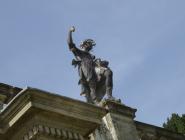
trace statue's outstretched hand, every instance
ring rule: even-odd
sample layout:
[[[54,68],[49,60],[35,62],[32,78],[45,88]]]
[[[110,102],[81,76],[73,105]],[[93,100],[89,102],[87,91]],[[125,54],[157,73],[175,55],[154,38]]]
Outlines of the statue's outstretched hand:
[[[70,32],[75,32],[75,27],[73,25],[70,29]]]

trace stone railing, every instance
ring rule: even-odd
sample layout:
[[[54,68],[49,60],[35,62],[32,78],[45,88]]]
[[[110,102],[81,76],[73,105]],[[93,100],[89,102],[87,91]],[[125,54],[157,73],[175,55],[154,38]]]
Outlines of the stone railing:
[[[141,122],[135,121],[137,132],[138,130],[138,133],[140,140],[185,140],[185,136],[184,135],[179,133],[175,133],[166,129],[159,127],[147,124]]]

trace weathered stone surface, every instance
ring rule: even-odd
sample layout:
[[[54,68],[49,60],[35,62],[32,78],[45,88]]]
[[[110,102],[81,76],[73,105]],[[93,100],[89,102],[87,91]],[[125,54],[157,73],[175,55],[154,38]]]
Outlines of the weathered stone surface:
[[[144,123],[136,121],[135,122],[135,123],[139,136],[141,140],[185,140],[185,136],[183,134],[175,133],[166,129],[159,127]]]
[[[3,103],[4,102],[0,101],[0,112],[3,108]]]
[[[5,104],[6,104],[11,101],[11,99],[15,96],[17,96],[15,95],[23,89],[16,87],[15,87],[2,83],[0,83],[0,101]]]
[[[29,140],[36,139],[47,139],[44,137],[49,137],[53,139],[55,138],[75,139],[79,140],[87,138],[89,134],[93,131],[101,124],[101,120],[103,116],[107,113],[105,109],[96,106],[72,99],[47,92],[41,90],[30,88],[26,88],[16,95],[3,111],[0,115],[0,125],[1,123],[0,132],[0,137],[6,140],[10,140],[29,139]]]
[[[185,140],[185,136],[181,134],[171,132],[162,128],[154,126],[140,122],[134,120],[136,109],[131,108],[122,104],[109,100],[103,103],[101,108],[93,105],[69,98],[61,96],[44,91],[32,88],[26,88],[15,94],[11,100],[7,102],[3,102],[7,99],[0,101],[4,101],[1,103],[8,103],[3,108],[0,113],[0,140],[90,140],[157,140]],[[6,98],[9,96],[5,96],[0,99]],[[0,95],[6,95],[8,94],[2,94],[0,91]]]
[[[104,103],[104,107],[110,112],[103,118],[102,124],[98,130],[92,135],[91,134],[91,139],[94,140],[139,140],[139,139],[135,125],[133,119],[135,116],[135,114],[136,110],[116,102],[110,101],[108,101]]]

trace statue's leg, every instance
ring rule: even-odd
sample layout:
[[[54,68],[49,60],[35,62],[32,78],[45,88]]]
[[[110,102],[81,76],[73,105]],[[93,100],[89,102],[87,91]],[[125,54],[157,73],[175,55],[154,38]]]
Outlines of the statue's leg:
[[[91,97],[89,92],[88,91],[85,95],[86,101],[88,103],[94,104],[94,103]]]
[[[113,74],[111,70],[109,69],[107,69],[104,74],[105,78],[106,93],[106,94],[108,98],[108,99],[112,99],[115,97],[112,96],[113,82]]]
[[[96,105],[97,100],[96,102],[96,82],[94,81],[89,81],[90,94],[91,98]]]
[[[81,91],[80,95],[82,96],[86,96],[85,95],[88,91],[88,85],[84,77],[84,75],[82,71],[82,68],[80,67],[78,67],[78,70],[80,79],[78,84],[82,85],[81,86]]]
[[[113,82],[113,74],[111,70],[109,69],[107,69],[104,74],[105,78],[106,78],[105,81],[106,91],[107,97],[110,101],[111,100],[121,103],[121,100],[120,99],[116,99],[116,98],[112,96]]]
[[[93,103],[93,101],[90,95],[90,90],[86,82],[81,82],[81,94],[80,95],[85,97],[86,98],[86,102],[91,103]]]
[[[81,91],[80,95],[82,96],[86,94],[88,92],[88,88],[86,83],[82,81],[80,82],[81,86]]]

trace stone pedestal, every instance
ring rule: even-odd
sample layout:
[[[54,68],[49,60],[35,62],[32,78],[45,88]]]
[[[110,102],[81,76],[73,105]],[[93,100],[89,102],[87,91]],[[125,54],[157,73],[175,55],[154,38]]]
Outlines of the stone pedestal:
[[[91,135],[91,140],[139,140],[138,134],[133,120],[135,116],[136,109],[131,108],[126,106],[122,104],[111,101],[106,101],[104,104],[104,106],[108,111],[107,115],[103,118],[101,126]]]

